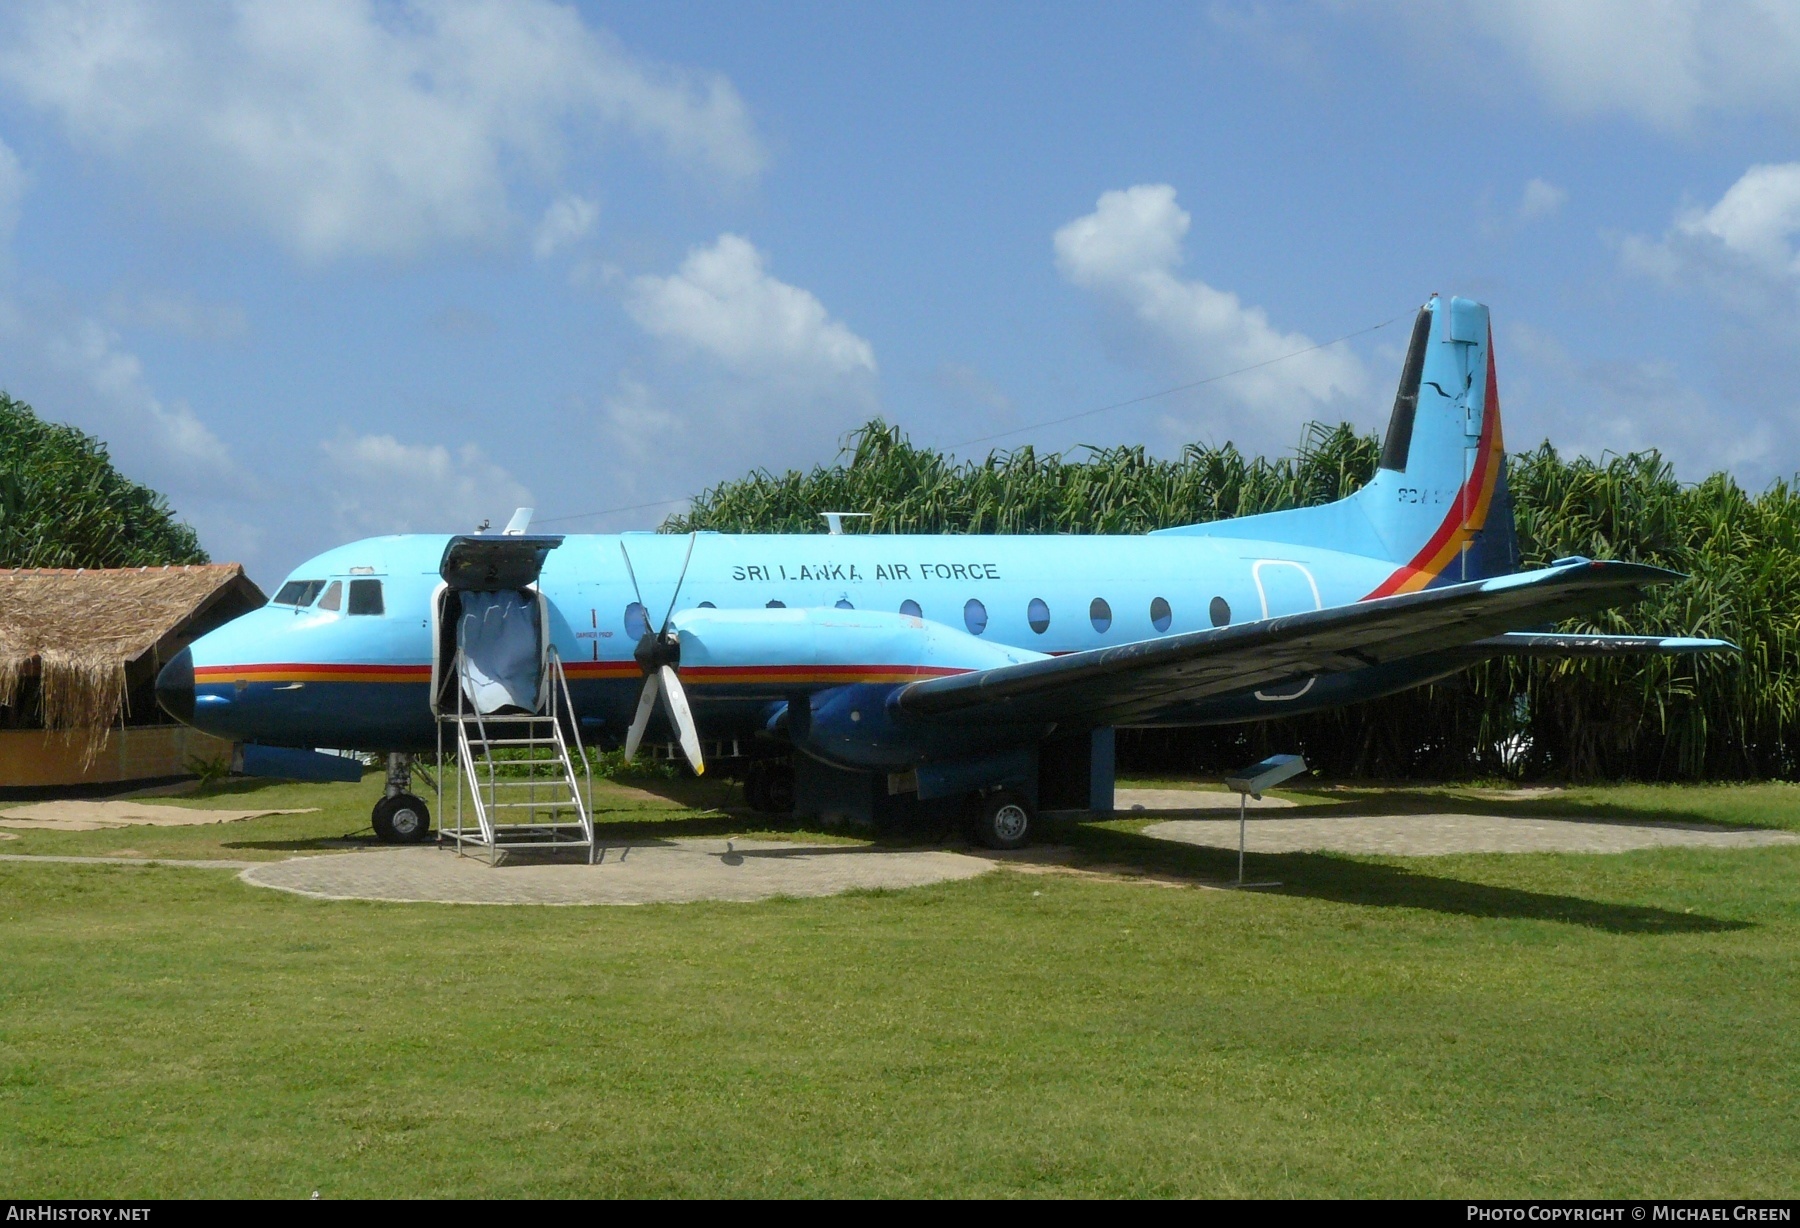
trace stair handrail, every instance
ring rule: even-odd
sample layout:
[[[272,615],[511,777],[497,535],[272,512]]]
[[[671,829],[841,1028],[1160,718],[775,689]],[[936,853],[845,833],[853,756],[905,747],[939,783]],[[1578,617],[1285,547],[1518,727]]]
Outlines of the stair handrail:
[[[587,797],[591,804],[592,792],[592,773],[579,732],[579,722],[566,679],[566,674],[558,650],[552,645],[549,649],[549,658],[555,672],[556,681],[561,693],[562,702],[567,711],[575,749],[581,760],[587,785]]]

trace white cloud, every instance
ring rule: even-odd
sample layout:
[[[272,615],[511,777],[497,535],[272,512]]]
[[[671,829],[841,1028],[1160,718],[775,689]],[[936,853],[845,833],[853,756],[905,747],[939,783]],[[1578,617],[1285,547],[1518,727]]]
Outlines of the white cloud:
[[[1800,8],[1784,0],[1479,0],[1450,7],[1416,4],[1386,15],[1391,19],[1436,27],[1428,54],[1469,56],[1468,31],[1485,31],[1522,62],[1554,107],[1577,116],[1623,115],[1666,130],[1685,129],[1704,111],[1771,111],[1800,114]]]
[[[1140,185],[1100,196],[1095,212],[1066,224],[1053,236],[1058,270],[1072,284],[1102,296],[1126,311],[1132,321],[1183,374],[1211,375],[1294,356],[1217,384],[1218,392],[1259,417],[1279,418],[1281,431],[1252,430],[1251,439],[1291,443],[1288,430],[1329,401],[1362,398],[1369,380],[1355,354],[1337,347],[1302,352],[1315,344],[1308,336],[1276,330],[1262,309],[1243,304],[1235,294],[1176,274],[1191,218],[1176,202],[1175,189],[1167,185]],[[1227,420],[1236,433],[1251,423]]]
[[[200,483],[237,480],[241,475],[227,448],[184,402],[165,403],[148,388],[138,356],[122,348],[117,335],[94,319],[65,315],[49,304],[0,301],[0,364],[16,382],[10,390],[28,400],[37,395],[48,417],[71,422],[102,437],[130,469],[149,472],[157,485],[190,489]]]
[[[34,296],[26,298],[0,297],[0,372],[4,372],[4,391],[30,404],[44,420],[67,423],[102,440],[121,473],[166,495],[179,516],[198,529],[204,546],[217,558],[244,561],[256,559],[265,537],[248,508],[265,494],[250,478],[227,446],[191,406],[179,399],[166,401],[150,387],[141,362],[106,325],[53,300]]]
[[[1516,216],[1519,222],[1524,223],[1551,216],[1560,210],[1567,199],[1567,192],[1541,179],[1533,178],[1527,182],[1516,210]]]
[[[19,223],[23,198],[27,184],[27,177],[13,150],[3,142],[0,142],[0,250],[10,260],[10,247]]]
[[[1800,288],[1800,258],[1796,257],[1794,237],[1800,230],[1800,163],[1752,166],[1709,208],[1689,208],[1679,212],[1670,228],[1658,239],[1630,235],[1620,243],[1620,257],[1627,268],[1679,287],[1693,285],[1705,288],[1726,305],[1753,312],[1768,310],[1773,303],[1791,311],[1793,293]]]
[[[106,305],[106,316],[121,327],[136,328],[200,341],[228,341],[243,337],[248,331],[248,317],[239,304],[203,302],[186,293],[154,293],[134,294],[118,291],[109,296]]]
[[[466,444],[454,453],[440,444],[404,444],[391,435],[345,435],[321,443],[329,465],[334,516],[340,533],[353,536],[416,532],[467,532],[484,519],[502,526],[517,507],[536,506],[532,494],[503,467],[489,460],[476,445]]]
[[[704,354],[732,371],[799,387],[815,388],[873,377],[877,368],[871,344],[831,317],[812,293],[779,280],[766,272],[764,256],[742,237],[725,233],[710,247],[692,250],[676,273],[668,277],[642,276],[633,279],[625,303],[632,317],[646,332],[681,349]]]
[[[170,5],[134,0],[102,4],[41,0],[13,11],[0,56],[0,77],[29,103],[58,115],[74,142],[136,167],[176,206],[258,226],[306,258],[323,259],[346,254],[408,255],[440,241],[495,241],[513,225],[509,180],[520,173],[553,183],[570,152],[613,130],[625,130],[678,161],[731,181],[756,175],[765,158],[741,99],[725,78],[645,63],[627,54],[609,34],[586,27],[575,10],[543,0],[322,0],[302,5],[256,0]]]
[[[1771,458],[1778,454],[1776,432],[1768,418],[1740,413],[1719,406],[1685,381],[1667,360],[1623,361],[1575,357],[1557,336],[1516,322],[1505,331],[1510,372],[1503,394],[1507,415],[1507,439],[1514,449],[1530,447],[1547,437],[1563,452],[1593,456],[1656,449],[1673,461],[1684,480],[1696,480],[1717,469],[1729,469],[1751,484],[1772,476]]]
[[[535,232],[533,243],[534,254],[541,260],[585,235],[591,228],[598,215],[598,206],[591,200],[572,194],[566,194],[553,202],[547,209]]]

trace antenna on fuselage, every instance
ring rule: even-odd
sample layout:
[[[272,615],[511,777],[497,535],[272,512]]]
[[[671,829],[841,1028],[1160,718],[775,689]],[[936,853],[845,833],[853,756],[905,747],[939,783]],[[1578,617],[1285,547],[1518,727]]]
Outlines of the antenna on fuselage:
[[[873,513],[865,512],[854,512],[826,511],[819,514],[827,520],[829,535],[844,535],[843,521],[844,517],[861,518],[869,518]]]

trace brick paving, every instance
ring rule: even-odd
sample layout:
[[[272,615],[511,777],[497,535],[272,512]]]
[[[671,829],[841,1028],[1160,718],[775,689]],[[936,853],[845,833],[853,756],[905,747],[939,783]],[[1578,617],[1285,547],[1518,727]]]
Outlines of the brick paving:
[[[517,853],[497,866],[436,847],[386,849],[258,864],[239,875],[246,883],[320,898],[478,904],[615,905],[709,900],[752,901],[778,896],[823,896],[860,888],[901,888],[974,877],[994,868],[990,860],[941,850],[890,850],[851,845],[809,845],[793,842],[686,839],[608,848],[602,861],[590,866],[572,857],[529,860]]]
[[[1693,823],[1630,823],[1572,818],[1543,818],[1444,813],[1411,815],[1300,818],[1256,815],[1246,823],[1246,849],[1261,853],[1315,851],[1404,856],[1424,856],[1469,853],[1614,853],[1663,846],[1734,848],[1800,843],[1796,833]],[[1145,835],[1170,841],[1234,850],[1238,847],[1238,822],[1234,819],[1173,819],[1144,828]]]

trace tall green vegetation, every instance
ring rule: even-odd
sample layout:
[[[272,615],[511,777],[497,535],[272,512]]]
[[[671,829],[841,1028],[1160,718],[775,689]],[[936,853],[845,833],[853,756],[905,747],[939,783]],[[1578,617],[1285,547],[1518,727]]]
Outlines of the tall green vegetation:
[[[113,466],[102,442],[72,427],[43,421],[27,405],[0,392],[0,567],[102,568],[208,562],[193,529],[176,521],[162,495],[121,475]]]
[[[1724,473],[1685,486],[1656,452],[1592,459],[1563,458],[1549,444],[1509,457],[1509,475],[1524,567],[1571,555],[1648,562],[1687,574],[1646,602],[1564,629],[1718,636],[1740,644],[1741,656],[1489,662],[1439,684],[1337,711],[1243,726],[1130,732],[1121,736],[1121,759],[1138,769],[1218,770],[1265,751],[1299,749],[1331,775],[1367,777],[1508,775],[1538,778],[1726,779],[1800,776],[1800,495],[1784,481],[1751,495]],[[1367,483],[1378,463],[1378,439],[1345,425],[1309,427],[1294,456],[1246,458],[1234,447],[1187,446],[1173,459],[1150,458],[1141,447],[1087,449],[1075,459],[1021,449],[963,463],[911,444],[899,430],[878,420],[857,431],[836,464],[780,475],[759,471],[707,490],[664,530],[822,532],[824,510],[868,511],[870,532],[1129,533],[1336,500]]]

